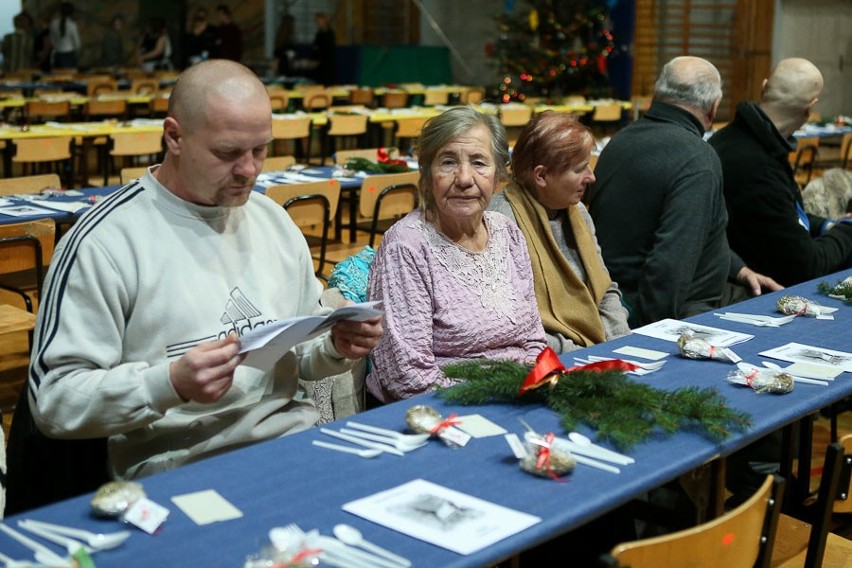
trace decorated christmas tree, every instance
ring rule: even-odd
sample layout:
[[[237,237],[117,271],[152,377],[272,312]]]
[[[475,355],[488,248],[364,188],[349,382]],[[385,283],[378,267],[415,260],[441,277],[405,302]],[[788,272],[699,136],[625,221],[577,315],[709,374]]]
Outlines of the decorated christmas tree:
[[[553,100],[572,94],[579,94],[593,98],[611,96],[612,91],[607,73],[607,59],[614,49],[614,40],[610,30],[609,9],[603,0],[526,0],[522,5],[497,16],[498,38],[490,49],[490,55],[498,60],[502,82],[497,88],[496,98],[503,102],[522,102],[530,97],[542,97]]]

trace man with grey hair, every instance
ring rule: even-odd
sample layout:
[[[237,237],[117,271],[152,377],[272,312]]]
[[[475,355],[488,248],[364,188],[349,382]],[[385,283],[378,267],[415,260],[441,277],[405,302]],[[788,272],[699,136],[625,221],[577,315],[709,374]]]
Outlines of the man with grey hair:
[[[852,219],[831,220],[805,212],[800,191],[794,177],[788,156],[795,148],[794,132],[804,124],[817,101],[823,86],[823,78],[818,68],[804,58],[791,58],[780,61],[769,78],[764,80],[761,102],[739,102],[733,121],[709,140],[721,160],[724,179],[724,190],[729,219],[727,232],[731,247],[750,265],[785,285],[791,285],[832,273],[852,265]]]
[[[667,318],[680,319],[719,307],[728,279],[744,284],[757,296],[763,287],[777,289],[777,283],[753,272],[729,249],[725,232],[727,217],[722,190],[722,172],[718,157],[703,139],[703,134],[710,128],[722,97],[720,74],[711,63],[698,57],[675,57],[665,65],[657,82],[652,106],[641,118],[618,132],[603,150],[595,169],[596,180],[589,193],[588,202],[604,260],[613,280],[619,283],[633,328]]]

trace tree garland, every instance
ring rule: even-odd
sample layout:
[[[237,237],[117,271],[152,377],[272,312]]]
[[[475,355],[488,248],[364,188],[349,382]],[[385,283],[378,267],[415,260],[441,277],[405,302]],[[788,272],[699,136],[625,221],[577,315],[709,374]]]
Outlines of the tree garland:
[[[542,356],[535,368],[509,361],[485,360],[454,363],[442,368],[447,377],[463,380],[456,385],[439,390],[436,395],[449,401],[465,405],[477,405],[499,402],[544,404],[561,415],[561,424],[565,431],[573,431],[580,422],[596,430],[599,439],[611,441],[617,448],[626,449],[645,440],[655,432],[662,432],[668,435],[687,428],[697,429],[713,440],[722,440],[735,431],[743,431],[750,426],[750,414],[727,407],[723,397],[713,388],[684,387],[671,392],[628,380],[622,367],[603,369],[586,366],[568,369],[563,368],[545,374],[532,386],[528,386],[531,377],[541,365]]]
[[[839,299],[847,303],[852,303],[852,280],[848,279],[842,281],[838,281],[833,285],[826,282],[822,282],[818,283],[818,292],[833,298]]]

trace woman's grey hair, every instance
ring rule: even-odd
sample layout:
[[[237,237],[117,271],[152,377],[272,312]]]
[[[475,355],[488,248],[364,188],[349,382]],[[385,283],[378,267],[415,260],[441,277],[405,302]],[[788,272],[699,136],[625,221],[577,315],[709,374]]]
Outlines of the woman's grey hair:
[[[663,68],[655,86],[655,99],[666,103],[690,106],[698,108],[704,112],[711,111],[715,103],[722,98],[721,78],[717,68],[708,61],[696,57],[684,56],[672,59]]]
[[[491,132],[492,155],[496,166],[495,184],[499,184],[508,178],[509,153],[505,129],[497,116],[480,112],[471,106],[462,106],[449,109],[427,121],[424,125],[415,146],[416,155],[418,156],[420,175],[418,190],[421,208],[427,211],[433,211],[434,199],[432,192],[432,181],[431,167],[439,152],[450,143],[476,126],[483,125]]]

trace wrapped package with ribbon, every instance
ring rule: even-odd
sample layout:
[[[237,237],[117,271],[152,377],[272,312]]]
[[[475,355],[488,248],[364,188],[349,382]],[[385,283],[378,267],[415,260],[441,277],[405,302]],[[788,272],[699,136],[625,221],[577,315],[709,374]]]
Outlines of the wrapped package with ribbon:
[[[559,478],[571,472],[576,468],[576,461],[573,456],[568,450],[553,445],[555,437],[553,432],[543,436],[534,432],[526,432],[524,436],[526,456],[519,460],[520,467],[527,472],[542,477]]]
[[[408,409],[406,416],[406,421],[408,425],[415,433],[436,436],[449,447],[460,447],[466,445],[470,439],[470,435],[455,427],[461,423],[456,414],[452,414],[446,418],[433,408],[425,405],[417,405]]]
[[[711,344],[702,338],[694,336],[690,334],[681,334],[678,338],[677,343],[678,349],[681,356],[692,359],[712,359],[735,363],[741,359],[728,348],[724,347],[717,347]]]
[[[786,295],[780,297],[777,303],[777,310],[786,315],[791,315],[813,317],[819,317],[822,313],[822,307],[816,302],[800,296],[790,296]]]
[[[794,380],[792,376],[786,372],[768,369],[753,368],[749,370],[740,368],[730,372],[726,379],[730,383],[748,386],[758,393],[783,394],[789,393],[793,390]]]

